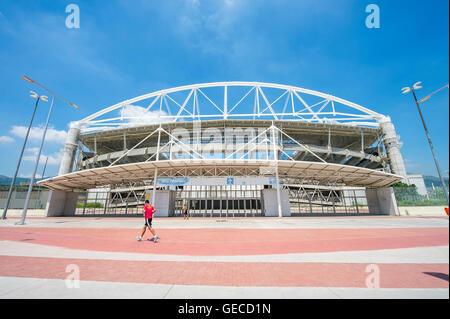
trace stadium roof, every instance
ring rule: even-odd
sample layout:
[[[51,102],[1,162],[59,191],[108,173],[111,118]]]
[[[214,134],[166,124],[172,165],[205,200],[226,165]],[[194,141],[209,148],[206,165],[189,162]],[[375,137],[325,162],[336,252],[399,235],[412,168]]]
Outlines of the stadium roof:
[[[127,164],[83,170],[42,180],[37,184],[56,190],[70,191],[140,181],[153,180],[156,168],[158,177],[196,176],[200,177],[219,176],[249,176],[274,175],[274,169],[278,168],[279,178],[291,178],[306,181],[314,181],[324,184],[339,184],[349,186],[376,187],[387,187],[404,178],[401,176],[370,169],[345,165],[328,163],[283,160],[273,161],[269,160],[229,159],[178,159],[176,160],[162,160]]]

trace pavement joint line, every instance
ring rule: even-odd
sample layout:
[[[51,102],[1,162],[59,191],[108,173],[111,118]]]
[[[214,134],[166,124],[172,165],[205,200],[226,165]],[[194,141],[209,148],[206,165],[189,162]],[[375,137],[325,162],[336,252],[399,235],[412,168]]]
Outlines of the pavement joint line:
[[[344,299],[336,292],[331,288],[328,288],[329,291],[339,299],[343,300],[341,299]]]
[[[174,286],[174,284],[171,284],[169,288],[162,298],[162,299],[166,299],[166,298]]]

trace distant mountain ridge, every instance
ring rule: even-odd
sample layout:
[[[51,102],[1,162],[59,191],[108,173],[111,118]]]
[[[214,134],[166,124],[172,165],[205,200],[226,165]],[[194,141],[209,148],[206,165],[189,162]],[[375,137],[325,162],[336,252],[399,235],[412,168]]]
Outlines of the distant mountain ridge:
[[[442,184],[439,178],[434,176],[432,176],[424,175],[423,177],[426,188],[430,188],[434,187],[432,185],[433,183],[435,187],[442,187]],[[447,185],[448,187],[449,183],[449,179],[448,177],[444,177],[444,181]]]
[[[0,176],[0,185],[10,185],[12,181],[12,178],[7,176],[1,175]],[[17,177],[15,183],[15,185],[19,185],[22,183],[29,183],[30,179],[31,178],[27,178]],[[36,178],[35,181],[36,182],[40,180],[42,180],[42,178]]]

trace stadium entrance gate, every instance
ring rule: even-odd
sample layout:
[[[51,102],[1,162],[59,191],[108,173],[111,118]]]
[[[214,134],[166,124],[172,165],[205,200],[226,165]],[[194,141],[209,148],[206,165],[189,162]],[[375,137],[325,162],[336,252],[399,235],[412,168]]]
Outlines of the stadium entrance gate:
[[[263,208],[262,202],[261,187],[257,185],[217,185],[213,186],[186,186],[181,190],[176,190],[175,195],[175,199],[174,216],[183,216],[183,208],[186,204],[191,216],[204,217],[250,217],[263,216]]]

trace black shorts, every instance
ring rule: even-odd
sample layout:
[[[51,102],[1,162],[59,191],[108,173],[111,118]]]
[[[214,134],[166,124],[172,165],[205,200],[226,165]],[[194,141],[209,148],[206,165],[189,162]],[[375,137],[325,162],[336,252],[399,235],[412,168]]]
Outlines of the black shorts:
[[[145,226],[150,227],[152,226],[152,218],[147,218],[149,219],[145,219]]]

